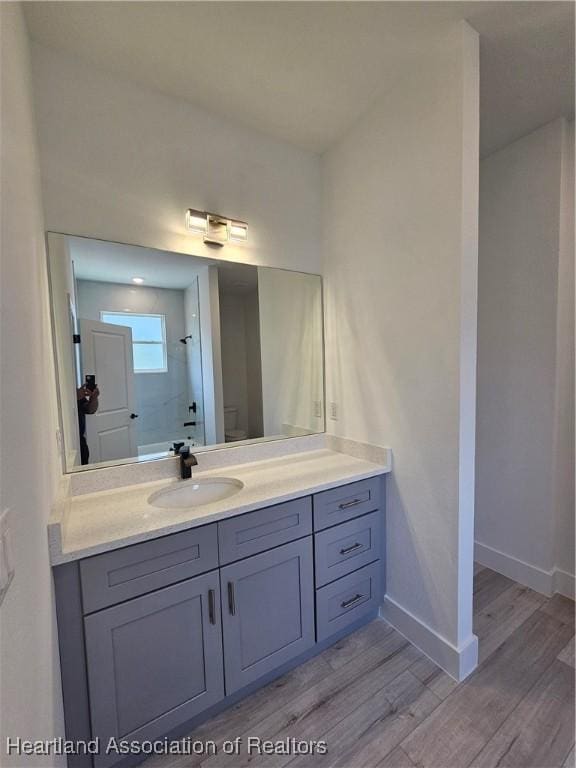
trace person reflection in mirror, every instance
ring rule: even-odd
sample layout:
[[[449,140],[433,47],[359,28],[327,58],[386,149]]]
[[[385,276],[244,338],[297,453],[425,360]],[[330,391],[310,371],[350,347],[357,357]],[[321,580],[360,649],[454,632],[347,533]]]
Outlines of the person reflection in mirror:
[[[86,415],[91,415],[97,412],[99,403],[98,404],[99,390],[97,387],[93,390],[88,389],[86,386],[77,387],[77,399],[80,442],[81,465],[85,465],[89,463],[89,450],[86,438]]]

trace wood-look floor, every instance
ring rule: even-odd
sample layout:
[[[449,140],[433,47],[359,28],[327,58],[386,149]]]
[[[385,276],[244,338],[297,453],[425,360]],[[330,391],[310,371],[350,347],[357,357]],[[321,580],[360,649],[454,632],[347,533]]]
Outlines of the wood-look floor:
[[[199,727],[190,736],[195,739],[221,742],[241,737],[244,746],[249,735],[275,741],[293,737],[300,740],[326,740],[329,754],[309,756],[240,754],[231,756],[220,753],[207,757],[155,757],[145,762],[145,768],[204,768],[258,766],[266,767],[359,768],[494,768],[506,765],[521,768],[574,768],[574,602],[557,595],[549,599],[490,570],[476,566],[474,596],[475,633],[479,636],[480,662],[477,671],[459,685],[383,621],[378,619],[313,659]]]

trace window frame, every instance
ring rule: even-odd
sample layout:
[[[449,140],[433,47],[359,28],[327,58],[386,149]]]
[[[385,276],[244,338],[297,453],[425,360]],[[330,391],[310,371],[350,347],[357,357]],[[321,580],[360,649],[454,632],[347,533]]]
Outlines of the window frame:
[[[168,372],[167,340],[166,333],[166,315],[158,313],[150,313],[134,311],[110,310],[100,310],[100,321],[104,323],[109,322],[103,317],[107,315],[113,315],[119,317],[132,317],[155,318],[160,319],[162,341],[148,340],[140,340],[136,341],[132,337],[133,367],[134,374],[160,374]],[[163,355],[163,368],[137,369],[134,365],[134,348],[135,344],[143,344],[161,346]],[[125,327],[130,327],[127,323]],[[122,325],[120,322],[116,325]]]

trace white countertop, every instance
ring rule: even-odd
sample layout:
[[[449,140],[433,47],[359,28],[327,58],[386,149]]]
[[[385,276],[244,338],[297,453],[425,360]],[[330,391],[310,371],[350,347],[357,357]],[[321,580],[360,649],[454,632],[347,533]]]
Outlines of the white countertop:
[[[193,478],[234,477],[245,485],[238,493],[225,499],[200,506],[183,509],[160,509],[149,504],[148,499],[152,493],[182,480],[163,480],[65,498],[55,505],[48,529],[51,563],[56,565],[219,520],[267,506],[389,472],[390,466],[360,459],[344,453],[323,449],[204,471],[193,472]]]

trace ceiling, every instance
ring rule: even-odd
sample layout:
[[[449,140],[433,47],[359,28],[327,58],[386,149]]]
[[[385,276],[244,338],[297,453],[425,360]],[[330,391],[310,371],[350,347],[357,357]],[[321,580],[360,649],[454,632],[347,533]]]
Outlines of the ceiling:
[[[132,277],[140,277],[144,279],[143,286],[185,290],[196,277],[198,268],[214,262],[209,259],[137,246],[121,244],[69,235],[68,240],[71,257],[74,263],[74,271],[77,279],[126,284],[132,284]]]
[[[574,3],[565,2],[271,2],[30,2],[24,3],[30,33],[33,39],[83,58],[104,69],[185,100],[313,152],[323,152],[350,127],[393,84],[405,63],[421,55],[443,23],[466,18],[481,35],[481,153],[487,154],[562,114],[574,113]]]
[[[256,289],[258,284],[258,270],[255,266],[234,262],[229,262],[184,254],[75,236],[67,236],[71,257],[74,263],[74,271],[76,279],[132,285],[136,291],[139,285],[133,283],[133,277],[143,278],[142,286],[161,288],[183,290],[193,283],[199,268],[214,265],[218,268],[219,284],[222,292],[242,295]]]

